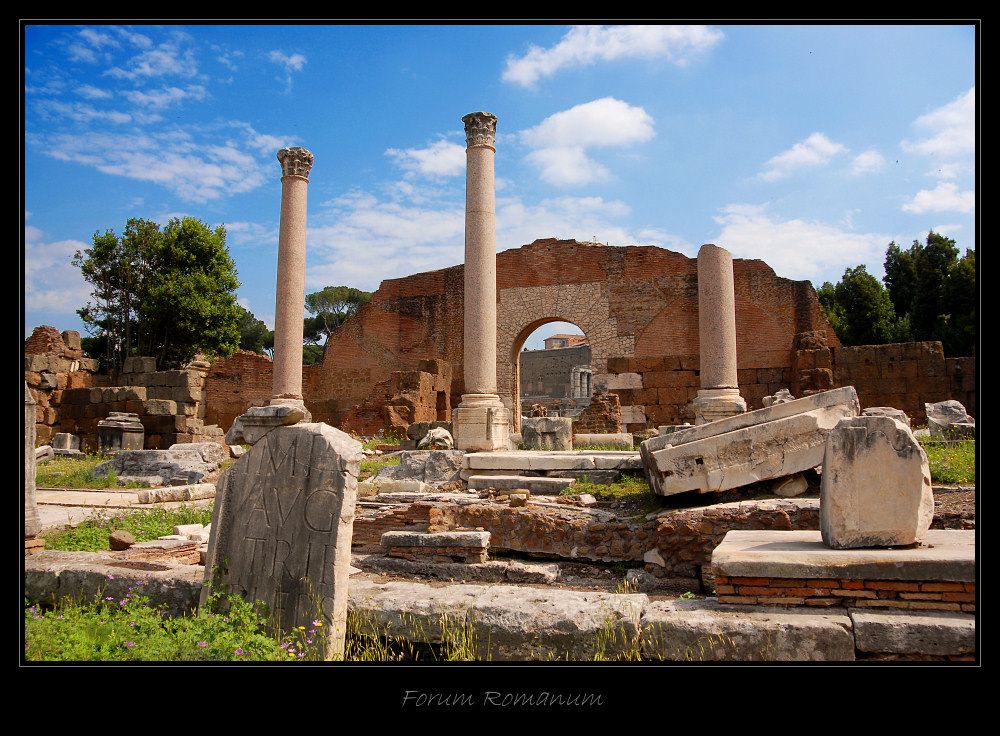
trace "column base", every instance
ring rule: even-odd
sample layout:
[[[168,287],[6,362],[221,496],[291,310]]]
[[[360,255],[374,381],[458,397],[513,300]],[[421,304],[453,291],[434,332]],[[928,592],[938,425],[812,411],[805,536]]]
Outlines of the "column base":
[[[456,449],[468,451],[505,451],[509,449],[510,411],[503,404],[498,395],[492,394],[463,394],[461,402],[452,412],[453,435]]]
[[[738,389],[724,388],[722,389],[701,389],[692,403],[695,411],[695,424],[699,425],[747,412],[747,406],[745,401],[740,395]]]
[[[294,398],[282,396],[270,398],[269,406],[289,407],[292,409],[302,411],[302,417],[297,422],[311,423],[312,419],[311,412],[309,412],[304,403],[303,399],[299,398]]]

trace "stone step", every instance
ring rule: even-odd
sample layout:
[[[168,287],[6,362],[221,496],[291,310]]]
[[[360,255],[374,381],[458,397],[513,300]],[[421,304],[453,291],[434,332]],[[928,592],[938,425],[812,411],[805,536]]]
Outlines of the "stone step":
[[[474,475],[469,478],[469,490],[483,490],[487,488],[493,488],[499,491],[503,490],[526,489],[532,494],[555,495],[568,488],[576,482],[576,478],[566,478],[531,476],[509,475]]]
[[[446,562],[483,563],[487,561],[490,536],[490,531],[453,531],[433,533],[397,531],[390,531],[382,534],[381,545],[388,556],[418,562]]]
[[[466,453],[462,466],[473,474],[484,473],[493,470],[516,470],[540,472],[572,470],[576,471],[597,470],[625,470],[642,471],[642,462],[638,451],[516,451],[512,452],[488,452]]]

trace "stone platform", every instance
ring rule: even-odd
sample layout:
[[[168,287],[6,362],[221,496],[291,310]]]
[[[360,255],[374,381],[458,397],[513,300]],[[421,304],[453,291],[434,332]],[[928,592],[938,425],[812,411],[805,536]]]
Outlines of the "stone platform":
[[[976,539],[973,531],[931,529],[919,545],[891,548],[831,549],[824,544],[819,531],[729,531],[712,555],[712,567],[720,603],[862,608],[888,610],[929,610],[971,613],[975,611],[976,581]]]

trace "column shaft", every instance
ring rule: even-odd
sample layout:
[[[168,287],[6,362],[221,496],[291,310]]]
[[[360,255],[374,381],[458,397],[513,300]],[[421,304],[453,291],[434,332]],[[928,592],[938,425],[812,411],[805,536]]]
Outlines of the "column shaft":
[[[508,449],[510,413],[497,394],[496,359],[496,244],[494,162],[496,117],[490,113],[478,112],[463,116],[467,138],[467,199],[466,203],[463,372],[465,388],[461,402],[453,413],[453,431],[456,448],[469,451],[492,451]]]
[[[735,289],[732,257],[729,251],[707,243],[700,250],[698,256],[699,328],[700,358],[700,379],[701,389],[693,403],[698,424],[735,415],[746,411],[746,404],[740,395],[738,386],[735,296]]]
[[[272,404],[283,399],[302,402],[302,359],[306,250],[306,226],[308,175],[314,158],[310,152],[298,147],[280,150],[277,155],[282,167],[282,193],[280,217],[275,317],[275,345],[274,350]]]

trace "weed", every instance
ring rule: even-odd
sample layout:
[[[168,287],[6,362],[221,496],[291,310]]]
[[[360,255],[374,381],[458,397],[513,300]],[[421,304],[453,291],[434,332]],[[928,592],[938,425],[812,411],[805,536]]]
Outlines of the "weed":
[[[947,484],[975,483],[976,461],[976,442],[972,440],[957,441],[937,440],[921,437],[919,442],[927,455],[931,473],[932,482]]]

